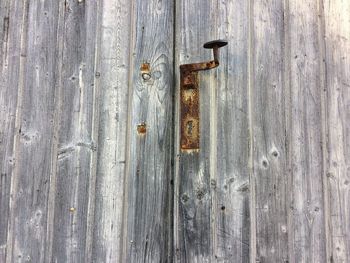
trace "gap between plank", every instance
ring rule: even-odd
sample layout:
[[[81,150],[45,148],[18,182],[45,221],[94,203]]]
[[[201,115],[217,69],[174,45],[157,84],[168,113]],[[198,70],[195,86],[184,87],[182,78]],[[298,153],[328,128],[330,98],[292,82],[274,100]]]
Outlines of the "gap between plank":
[[[249,136],[249,156],[248,161],[250,193],[250,263],[256,263],[256,213],[255,209],[256,205],[255,200],[255,178],[254,174],[253,153],[253,134],[252,105],[253,105],[252,90],[254,84],[253,81],[253,47],[253,27],[254,29],[253,20],[253,9],[254,1],[250,0],[248,2],[248,58],[247,68],[248,76],[248,100]]]
[[[330,215],[329,192],[327,172],[328,151],[327,146],[327,136],[328,138],[327,129],[328,125],[327,112],[328,112],[327,107],[327,85],[328,81],[327,81],[326,52],[326,43],[325,39],[326,35],[325,21],[324,2],[323,0],[318,0],[318,14],[319,24],[318,22],[319,30],[318,35],[319,37],[318,42],[320,46],[320,53],[319,61],[321,74],[320,79],[321,85],[321,125],[322,129],[321,133],[322,143],[322,155],[323,159],[322,166],[323,175],[322,173],[323,191],[324,217],[324,228],[326,240],[326,262],[331,259],[331,241],[330,222],[331,218]]]
[[[92,143],[96,146],[96,150],[91,152],[90,161],[90,174],[88,194],[87,228],[85,248],[85,258],[86,262],[92,262],[93,240],[94,240],[93,236],[95,213],[95,203],[96,183],[97,173],[98,151],[98,138],[100,114],[99,115],[100,103],[99,97],[100,95],[100,78],[94,77],[94,81],[92,119]],[[102,29],[101,25],[102,9],[103,1],[96,1],[96,14],[95,43],[94,66],[94,72],[100,71],[100,42]]]
[[[128,113],[126,133],[126,140],[125,159],[124,182],[124,192],[123,194],[124,198],[122,211],[123,215],[122,224],[121,228],[123,229],[122,238],[120,241],[121,252],[120,253],[119,262],[126,262],[127,256],[127,238],[128,226],[127,222],[128,218],[128,204],[127,206],[128,200],[129,178],[130,168],[130,155],[131,151],[130,147],[132,124],[132,105],[133,83],[133,66],[134,64],[133,51],[132,47],[134,46],[136,30],[134,27],[136,23],[135,10],[135,1],[132,1],[130,11],[131,12],[130,17],[131,33],[129,47],[129,66],[128,89],[128,103],[127,107]]]
[[[45,261],[50,262],[52,258],[52,253],[54,225],[55,205],[56,184],[57,168],[58,150],[59,136],[60,122],[62,103],[61,97],[62,79],[62,70],[63,52],[63,48],[65,36],[64,25],[65,25],[64,6],[63,2],[59,4],[58,17],[56,39],[58,45],[57,48],[57,64],[58,80],[56,84],[55,96],[54,100],[55,104],[54,116],[53,133],[53,142],[51,150],[52,154],[51,155],[52,160],[51,162],[51,166],[50,183],[48,193],[48,203],[47,226],[47,236],[48,250],[45,256]]]

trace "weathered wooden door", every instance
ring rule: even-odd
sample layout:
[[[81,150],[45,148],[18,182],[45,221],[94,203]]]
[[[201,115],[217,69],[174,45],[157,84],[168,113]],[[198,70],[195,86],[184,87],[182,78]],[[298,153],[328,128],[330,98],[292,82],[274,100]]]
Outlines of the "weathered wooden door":
[[[350,0],[267,0],[146,0],[0,0],[0,246],[0,262],[284,262],[350,262],[350,172]],[[228,39],[229,45],[220,50],[220,65],[217,69],[200,73],[200,152],[181,152],[179,145],[179,65],[209,60],[212,52],[202,48],[203,43],[214,39]]]

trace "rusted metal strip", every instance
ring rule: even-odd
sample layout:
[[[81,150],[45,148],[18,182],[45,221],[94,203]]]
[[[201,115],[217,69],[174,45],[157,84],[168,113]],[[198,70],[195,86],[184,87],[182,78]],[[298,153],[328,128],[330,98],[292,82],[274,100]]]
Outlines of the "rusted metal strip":
[[[181,87],[180,91],[181,101],[181,150],[199,149],[199,100],[198,77],[198,72],[181,72]]]
[[[219,55],[218,48],[227,45],[227,42],[222,40],[216,40],[204,44],[204,48],[208,48],[213,49],[214,60],[198,63],[180,65],[180,116],[181,120],[180,131],[181,139],[180,137],[181,150],[184,151],[199,150],[200,140],[200,129],[199,106],[199,93],[198,72],[202,70],[208,70],[219,66],[218,55]]]

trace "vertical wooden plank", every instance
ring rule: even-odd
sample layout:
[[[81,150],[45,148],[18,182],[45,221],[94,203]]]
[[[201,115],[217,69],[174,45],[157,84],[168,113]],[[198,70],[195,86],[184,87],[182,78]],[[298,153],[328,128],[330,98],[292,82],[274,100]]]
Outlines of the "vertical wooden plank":
[[[286,90],[287,86],[283,71],[285,67],[284,62],[284,6],[283,1],[253,1],[251,8],[252,22],[251,51],[251,71],[250,100],[251,116],[250,127],[252,139],[252,182],[255,190],[252,210],[255,209],[256,218],[254,218],[256,227],[256,245],[252,250],[256,250],[256,259],[252,258],[258,262],[288,262],[288,233],[286,201],[287,188],[286,147],[286,130],[284,101],[287,94]]]
[[[172,117],[173,81],[173,1],[169,0],[163,1],[150,0],[150,1],[137,0],[134,4],[132,15],[132,24],[134,28],[131,43],[131,49],[135,51],[132,55],[132,70],[130,74],[131,81],[129,85],[130,89],[128,144],[127,166],[125,188],[128,192],[124,204],[124,252],[122,262],[169,262],[171,258],[171,246],[172,232],[171,228],[172,192],[171,181],[173,176],[171,167],[172,153]]]
[[[123,231],[122,221],[123,217],[123,198],[126,190],[124,185],[125,165],[126,139],[128,114],[128,83],[130,67],[129,64],[129,55],[132,51],[129,47],[132,24],[130,24],[131,2],[127,0],[121,1],[111,1],[107,0],[103,1],[102,16],[101,39],[101,70],[100,85],[102,87],[100,98],[100,113],[97,168],[95,218],[93,244],[93,262],[121,262],[122,243]]]
[[[95,125],[98,120],[96,114],[98,91],[98,79],[101,74],[95,66],[96,53],[97,23],[97,18],[99,11],[99,1],[85,1],[65,0],[62,7],[64,16],[62,37],[63,45],[60,55],[60,63],[62,67],[60,74],[59,118],[59,138],[56,182],[55,186],[54,209],[52,251],[51,260],[55,262],[88,262],[90,255],[90,229],[91,211],[94,193],[93,188],[95,174],[96,134]]]
[[[220,262],[229,260],[235,262],[249,262],[249,202],[248,145],[247,90],[247,56],[248,42],[245,37],[248,25],[248,4],[234,1],[196,1],[192,2],[180,1],[176,7],[176,49],[179,53],[176,57],[176,71],[181,64],[212,60],[212,51],[203,49],[203,44],[207,41],[219,38],[228,38],[229,46],[222,49],[220,58],[221,64],[218,69],[199,73],[200,79],[199,85],[200,95],[200,131],[201,139],[199,152],[179,152],[179,137],[176,144],[178,154],[175,183],[176,188],[175,193],[175,262]],[[177,115],[176,122],[176,127],[180,120]]]
[[[328,198],[327,198],[329,209],[328,219],[330,231],[330,240],[331,245],[329,261],[343,263],[350,261],[350,208],[349,204],[350,196],[349,186],[350,178],[350,127],[349,123],[350,115],[350,30],[350,2],[341,0],[331,1],[326,0],[324,3],[325,25],[325,43],[327,87],[326,106],[326,130],[328,142],[327,148],[328,158],[326,165]]]
[[[323,58],[320,26],[321,16],[319,1],[305,0],[290,1],[288,13],[289,19],[289,31],[290,51],[288,58],[290,65],[290,97],[288,109],[289,113],[288,119],[289,127],[287,132],[288,140],[289,167],[291,180],[288,188],[290,192],[290,209],[289,218],[291,226],[290,233],[290,261],[295,262],[326,262],[326,239],[324,225],[323,174],[322,127],[322,91],[324,87],[324,72],[322,68]]]
[[[58,21],[58,3],[50,1],[35,2],[31,1],[12,1],[11,12],[9,30],[15,32],[10,34],[14,45],[14,49],[9,48],[9,55],[14,56],[11,62],[10,71],[7,87],[18,91],[18,99],[16,111],[16,123],[15,129],[11,131],[15,137],[14,142],[14,156],[7,152],[8,156],[15,164],[11,179],[10,204],[10,213],[7,242],[6,262],[20,262],[24,261],[39,262],[44,262],[47,240],[48,193],[51,178],[53,149],[52,142],[54,126],[55,92],[56,67],[55,52],[57,43],[56,32]],[[15,99],[7,103],[17,102],[15,98],[11,96],[5,100]]]
[[[181,152],[179,148],[179,135],[176,141],[177,153],[177,171],[175,175],[175,220],[174,224],[175,240],[175,262],[209,262],[214,258],[211,225],[212,186],[210,182],[210,88],[213,88],[213,71],[207,73],[205,72],[199,72],[200,128],[200,147],[199,151],[185,152]],[[215,38],[212,33],[210,14],[209,10],[213,7],[213,1],[199,1],[180,1],[176,3],[176,56],[175,71],[179,79],[179,66],[183,64],[206,61],[211,59],[212,51],[203,49],[204,43]],[[180,121],[178,116],[175,123],[178,125]],[[179,81],[177,81],[176,89],[179,90]],[[177,91],[177,102],[179,99],[179,95]],[[177,112],[179,112],[179,107],[177,107]]]
[[[9,213],[11,178],[14,166],[14,140],[16,115],[18,83],[18,79],[20,64],[21,35],[23,28],[23,13],[24,9],[22,3],[15,5],[13,1],[0,1],[0,106],[0,174],[1,172],[0,182],[0,262],[5,262],[7,244],[7,236]]]
[[[210,141],[216,145],[211,145],[211,171],[211,184],[215,186],[213,190],[216,195],[213,204],[212,210],[214,222],[212,229],[213,233],[215,258],[219,262],[250,262],[250,210],[249,206],[250,200],[250,192],[248,163],[249,151],[248,112],[248,37],[247,39],[249,16],[248,1],[216,1],[215,8],[211,8],[212,27],[217,28],[218,37],[227,39],[229,43],[227,47],[222,48],[220,52],[220,65],[215,72],[208,72],[214,76],[214,85],[210,83],[211,95],[210,93],[211,104],[210,108],[212,133]]]

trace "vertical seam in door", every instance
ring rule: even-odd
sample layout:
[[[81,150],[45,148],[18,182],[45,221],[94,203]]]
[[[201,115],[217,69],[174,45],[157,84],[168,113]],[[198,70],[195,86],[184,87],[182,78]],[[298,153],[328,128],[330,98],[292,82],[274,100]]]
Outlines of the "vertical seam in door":
[[[173,25],[172,29],[173,29],[172,39],[173,43],[172,50],[173,54],[172,55],[173,59],[172,64],[173,69],[172,71],[173,79],[172,83],[173,87],[172,88],[171,121],[171,130],[170,157],[171,167],[170,171],[172,184],[170,184],[169,203],[170,207],[169,218],[168,222],[170,224],[168,229],[169,233],[168,242],[168,262],[174,262],[175,260],[174,254],[175,248],[175,226],[174,228],[175,222],[175,215],[174,211],[175,205],[175,186],[176,162],[175,158],[176,154],[176,145],[175,147],[176,139],[176,73],[175,75],[176,69],[176,34],[176,0],[173,0]]]
[[[330,256],[331,246],[329,222],[330,222],[329,197],[329,192],[327,176],[327,162],[328,158],[327,143],[327,102],[327,78],[326,57],[326,53],[325,30],[326,32],[325,24],[325,20],[324,5],[323,0],[318,0],[318,6],[319,30],[318,35],[319,39],[318,40],[320,47],[320,52],[319,61],[321,76],[320,75],[321,87],[321,108],[322,146],[322,155],[323,163],[322,161],[323,200],[324,210],[323,208],[324,218],[324,228],[326,240],[325,248],[326,250],[326,262],[330,262]]]
[[[131,1],[130,14],[130,27],[131,33],[129,47],[129,65],[128,88],[128,102],[127,109],[128,113],[126,135],[125,163],[124,180],[123,206],[122,210],[123,216],[121,229],[122,227],[123,231],[120,242],[121,242],[121,249],[120,255],[119,262],[127,262],[126,257],[127,259],[127,238],[128,226],[127,222],[128,218],[128,208],[127,204],[128,200],[128,196],[129,184],[128,184],[130,168],[130,143],[131,139],[132,117],[132,105],[133,83],[133,61],[134,63],[132,47],[134,43],[136,27],[135,29],[135,1]]]
[[[57,166],[58,145],[59,141],[59,136],[60,122],[62,103],[61,97],[62,81],[62,68],[63,54],[63,50],[65,35],[64,27],[65,23],[65,14],[63,4],[65,3],[63,2],[59,4],[58,17],[56,38],[57,48],[57,81],[54,82],[56,86],[54,102],[55,106],[54,113],[53,137],[52,154],[52,158],[50,179],[50,183],[48,193],[48,199],[47,232],[47,238],[48,250],[45,256],[45,262],[49,262],[53,261],[52,256],[53,237],[54,227],[55,205],[56,186]]]
[[[175,158],[174,163],[174,181],[173,183],[174,187],[173,210],[174,215],[173,220],[174,243],[173,244],[174,247],[173,262],[179,262],[179,259],[177,257],[180,244],[179,243],[179,227],[180,229],[179,222],[179,187],[180,183],[179,172],[180,152],[179,145],[180,144],[179,139],[179,128],[177,124],[180,122],[179,115],[179,89],[177,88],[179,84],[178,81],[178,76],[176,73],[178,63],[177,62],[177,37],[176,39],[177,33],[177,29],[176,24],[177,20],[176,18],[177,14],[177,10],[180,5],[174,4],[175,13],[174,18],[174,55],[174,79],[175,83],[174,96],[175,101],[174,104],[174,144],[175,142],[174,149],[174,154]],[[176,4],[176,0],[174,1]]]
[[[85,247],[85,258],[86,262],[92,262],[92,260],[94,225],[95,200],[97,171],[98,152],[99,148],[98,142],[99,120],[100,114],[99,116],[100,102],[99,98],[100,92],[100,78],[95,77],[94,80],[93,90],[92,121],[91,137],[95,150],[91,152],[90,161],[90,174],[88,192],[88,205],[86,229],[87,229]],[[99,72],[100,60],[100,49],[101,29],[101,25],[102,9],[103,1],[94,1],[91,3],[96,3],[96,17],[95,40],[94,67],[94,72]]]
[[[217,245],[217,235],[216,230],[217,216],[216,214],[217,194],[216,190],[212,186],[212,181],[216,186],[217,178],[217,114],[217,103],[216,94],[218,90],[218,69],[215,69],[212,76],[208,79],[210,80],[209,85],[209,103],[210,107],[209,120],[210,131],[209,136],[210,140],[209,149],[209,185],[208,187],[211,194],[210,222],[211,249],[211,260],[214,262],[216,258],[215,257]],[[214,25],[214,32],[211,32],[216,36],[212,39],[219,39],[217,27],[219,26],[217,20],[217,16],[214,16],[214,20],[212,24]],[[219,14],[218,1],[212,3],[216,5],[211,9],[214,10],[214,14]]]
[[[290,140],[289,135],[290,136],[289,132],[291,129],[291,97],[290,72],[291,68],[290,53],[290,31],[289,24],[290,26],[289,9],[289,0],[284,0],[283,8],[284,16],[284,30],[283,43],[284,41],[283,50],[283,87],[285,94],[284,99],[284,130],[284,136],[286,168],[287,181],[287,185],[286,189],[292,189],[293,181],[293,176],[291,168],[291,157],[292,153],[291,149],[292,145],[290,145],[289,140]],[[286,192],[286,202],[285,206],[287,218],[287,231],[288,235],[287,239],[288,253],[289,262],[295,262],[293,251],[294,244],[293,239],[293,222],[289,210],[290,205],[288,205],[292,203],[292,193]]]
[[[249,0],[248,3],[248,61],[247,65],[248,77],[248,102],[249,134],[249,155],[248,162],[250,193],[250,218],[251,216],[250,225],[250,262],[255,263],[256,259],[256,229],[255,192],[254,168],[253,159],[253,131],[252,108],[253,100],[252,96],[253,78],[253,25],[253,10],[254,0]]]

